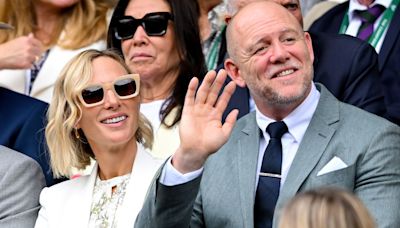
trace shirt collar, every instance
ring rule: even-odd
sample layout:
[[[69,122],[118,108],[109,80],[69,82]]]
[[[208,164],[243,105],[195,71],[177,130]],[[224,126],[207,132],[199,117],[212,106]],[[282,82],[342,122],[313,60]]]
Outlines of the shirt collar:
[[[311,91],[303,102],[294,110],[286,117],[283,120],[287,126],[290,133],[297,142],[301,142],[302,139],[307,128],[316,109],[320,97],[320,93],[316,88],[314,83],[312,81]],[[264,134],[267,126],[271,123],[277,121],[266,116],[259,111],[256,106],[256,120],[257,124]]]

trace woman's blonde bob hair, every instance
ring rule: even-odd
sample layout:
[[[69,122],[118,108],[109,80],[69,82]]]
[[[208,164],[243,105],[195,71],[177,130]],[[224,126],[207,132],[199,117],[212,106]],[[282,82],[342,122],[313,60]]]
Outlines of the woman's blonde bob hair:
[[[55,84],[53,96],[48,112],[48,123],[46,127],[45,133],[49,151],[51,166],[55,177],[70,176],[72,167],[83,169],[90,164],[90,158],[94,158],[94,154],[82,130],[77,130],[75,127],[82,114],[81,103],[78,97],[81,92],[89,83],[93,75],[93,60],[100,57],[105,57],[112,58],[123,66],[129,75],[131,72],[122,58],[117,54],[110,50],[103,51],[93,50],[87,50],[74,57],[63,69]],[[151,148],[153,140],[153,134],[151,126],[147,119],[143,115],[139,113],[139,119],[138,128],[135,134],[136,140],[141,143],[147,148]]]
[[[280,219],[279,228],[351,228],[375,228],[375,224],[367,209],[359,199],[353,194],[344,190],[336,188],[321,188],[301,193],[294,197],[284,208]]]

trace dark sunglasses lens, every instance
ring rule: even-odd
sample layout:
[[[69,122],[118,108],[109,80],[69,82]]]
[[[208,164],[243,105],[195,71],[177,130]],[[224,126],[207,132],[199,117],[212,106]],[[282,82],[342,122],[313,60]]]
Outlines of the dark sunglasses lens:
[[[165,34],[168,24],[168,19],[164,18],[166,17],[159,16],[157,17],[147,18],[143,20],[144,22],[145,32],[146,30],[147,35],[152,36],[160,36]]]
[[[100,86],[94,86],[86,88],[82,92],[82,97],[85,103],[88,104],[93,104],[102,101],[104,94],[103,88]]]
[[[132,18],[126,18],[118,20],[118,21],[115,28],[115,34],[117,39],[131,39],[136,31],[138,25],[137,24]]]
[[[117,94],[122,97],[131,95],[135,93],[137,89],[136,81],[131,78],[125,78],[127,79],[122,79],[115,82],[114,87]]]

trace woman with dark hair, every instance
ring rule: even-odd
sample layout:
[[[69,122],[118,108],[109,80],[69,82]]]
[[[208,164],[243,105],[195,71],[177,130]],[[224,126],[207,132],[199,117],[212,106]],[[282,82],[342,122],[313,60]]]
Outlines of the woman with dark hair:
[[[142,97],[140,110],[150,121],[154,130],[154,143],[152,151],[153,155],[159,158],[166,158],[174,152],[179,144],[179,135],[178,126],[181,118],[183,105],[187,87],[191,78],[197,76],[201,80],[206,71],[201,45],[198,27],[198,6],[196,0],[120,0],[116,7],[111,20],[108,32],[108,46],[115,49],[124,57],[125,61],[132,71],[139,74],[141,79],[141,91]]]

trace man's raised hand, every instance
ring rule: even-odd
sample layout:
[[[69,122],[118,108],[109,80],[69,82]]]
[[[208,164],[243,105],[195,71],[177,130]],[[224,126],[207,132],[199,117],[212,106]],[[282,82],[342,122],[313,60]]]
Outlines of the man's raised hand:
[[[180,126],[180,145],[172,160],[173,166],[182,173],[190,172],[198,169],[202,167],[208,156],[216,152],[228,139],[231,133],[238,114],[238,110],[233,110],[227,117],[224,124],[222,124],[222,116],[235,89],[235,83],[231,82],[226,86],[219,97],[219,93],[227,76],[225,70],[220,70],[217,76],[215,71],[209,71],[206,75],[202,83],[196,93],[199,82],[197,78],[193,78],[189,84],[184,104]]]

